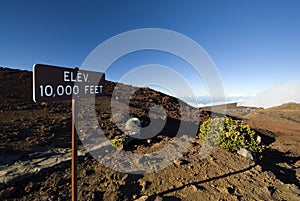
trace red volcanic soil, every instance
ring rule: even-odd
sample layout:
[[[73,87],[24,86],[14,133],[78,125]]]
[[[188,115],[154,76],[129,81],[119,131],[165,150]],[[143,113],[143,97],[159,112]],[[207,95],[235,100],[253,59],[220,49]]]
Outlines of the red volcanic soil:
[[[259,132],[265,145],[265,150],[261,161],[254,162],[238,154],[229,152],[216,146],[205,158],[199,157],[202,151],[203,144],[196,138],[196,134],[192,128],[197,127],[212,114],[207,110],[194,108],[173,97],[152,90],[148,88],[138,88],[120,84],[117,88],[123,92],[112,98],[112,93],[116,90],[116,83],[106,81],[104,96],[95,98],[95,102],[84,102],[79,107],[78,118],[86,119],[82,130],[78,129],[79,136],[82,140],[93,141],[99,139],[99,128],[108,140],[126,135],[123,128],[116,121],[112,113],[112,103],[117,103],[117,112],[120,118],[126,121],[126,112],[132,117],[138,117],[142,122],[142,127],[146,128],[152,122],[165,122],[164,126],[157,132],[146,130],[151,133],[147,138],[133,142],[123,151],[141,155],[138,163],[125,155],[120,160],[120,166],[117,171],[113,167],[117,158],[107,156],[112,150],[116,155],[121,151],[111,147],[105,151],[106,155],[101,156],[112,166],[108,167],[87,152],[79,140],[78,176],[78,200],[135,200],[139,201],[162,200],[182,200],[186,201],[215,200],[298,200],[300,195],[299,186],[299,151],[297,147],[299,143],[299,117],[293,104],[283,110],[290,110],[282,114],[278,111],[258,109],[248,114],[243,114],[238,118],[245,118],[247,123]],[[0,69],[0,200],[71,200],[71,163],[70,159],[71,147],[71,101],[41,103],[33,103],[32,98],[32,73],[28,71],[23,71],[4,68]],[[178,133],[182,123],[189,125],[179,138],[186,148],[185,153],[164,167],[147,173],[131,174],[120,170],[140,165],[150,153],[155,153],[162,150],[175,142],[174,136]],[[166,155],[172,157],[181,146],[172,146],[176,149],[168,149],[155,155],[158,164]],[[92,124],[88,112],[94,109],[89,106],[95,106],[96,125]],[[129,103],[124,102],[127,94],[132,94]],[[161,114],[159,109],[153,110],[155,106],[162,108],[165,113]],[[260,116],[275,113],[270,119]],[[188,144],[189,136],[193,136],[192,142]],[[89,137],[87,130],[94,135]],[[149,165],[149,171],[154,166]]]

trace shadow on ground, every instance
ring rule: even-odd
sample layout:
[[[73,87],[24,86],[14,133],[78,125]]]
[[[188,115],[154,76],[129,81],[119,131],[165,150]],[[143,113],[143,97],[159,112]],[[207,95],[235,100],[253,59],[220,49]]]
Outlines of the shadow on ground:
[[[123,194],[123,196],[125,196],[129,198],[134,194],[139,194],[140,191],[141,193],[142,187],[137,181],[142,178],[143,178],[143,175],[141,174],[128,174],[128,176],[125,181],[125,184],[127,185],[121,186],[120,185],[120,190]]]
[[[300,188],[300,184],[299,181],[296,176],[296,170],[292,169],[286,165],[290,166],[297,162],[300,158],[299,156],[296,157],[288,156],[288,153],[284,153],[274,149],[268,149],[264,152],[262,160],[258,163],[262,168],[263,171],[270,171],[275,175],[277,179],[281,180],[283,183],[288,184],[294,184]]]
[[[258,163],[262,168],[263,171],[268,171],[272,172],[275,176],[275,177],[281,181],[286,184],[294,184],[299,187],[300,187],[300,185],[299,181],[296,176],[296,170],[292,169],[291,166],[297,162],[300,158],[299,156],[289,156],[290,153],[287,153],[281,152],[275,149],[267,149],[269,148],[265,149],[263,153],[262,158]],[[255,131],[261,136],[263,144],[268,145],[273,144],[271,143],[275,142],[275,138],[270,136],[271,135],[276,136],[272,133],[267,134],[269,135],[264,134],[260,131]]]
[[[200,185],[203,184],[207,182],[209,182],[220,179],[231,176],[233,175],[242,173],[246,171],[250,170],[256,166],[257,165],[253,165],[248,167],[234,172],[226,173],[226,174],[214,177],[204,180],[196,182],[191,182],[176,188],[171,189],[163,192],[159,193],[160,196],[181,190],[188,186],[193,185],[197,186],[198,189],[202,189],[205,190],[203,186]]]

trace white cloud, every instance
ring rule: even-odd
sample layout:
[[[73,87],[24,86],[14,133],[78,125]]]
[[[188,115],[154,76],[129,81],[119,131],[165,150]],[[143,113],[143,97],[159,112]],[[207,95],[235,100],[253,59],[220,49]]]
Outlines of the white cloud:
[[[197,101],[197,103],[195,99],[195,98],[180,97],[182,98],[180,99],[184,101],[188,104],[194,107],[207,107],[212,106],[225,104],[232,103],[238,103],[243,102],[248,99],[253,97],[253,95],[251,94],[237,94],[237,96],[234,95],[236,94],[232,94],[227,96],[223,98],[225,98],[225,100],[212,102],[212,100],[210,96],[200,96],[196,97]]]
[[[261,107],[266,108],[280,105],[284,103],[291,102],[300,102],[300,82],[285,82],[287,83],[283,83],[275,85],[269,89],[266,90],[258,93],[253,97],[241,102],[239,102],[239,105],[246,106],[250,106]]]

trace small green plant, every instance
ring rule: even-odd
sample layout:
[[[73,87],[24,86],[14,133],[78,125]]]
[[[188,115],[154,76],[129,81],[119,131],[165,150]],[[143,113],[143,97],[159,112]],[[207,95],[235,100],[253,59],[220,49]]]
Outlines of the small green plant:
[[[125,140],[124,138],[119,138],[111,140],[111,145],[117,148],[118,148],[124,144]]]
[[[238,120],[234,120],[231,118],[227,117],[225,118],[210,118],[206,121],[200,126],[199,139],[202,141],[207,141],[211,146],[215,143],[221,147],[226,149],[232,152],[239,150],[240,148],[244,148],[250,151],[257,153],[262,153],[262,147],[258,139],[258,134],[242,121]]]

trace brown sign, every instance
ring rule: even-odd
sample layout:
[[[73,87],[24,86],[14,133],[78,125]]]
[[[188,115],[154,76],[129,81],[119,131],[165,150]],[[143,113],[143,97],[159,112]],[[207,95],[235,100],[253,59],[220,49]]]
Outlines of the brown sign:
[[[35,102],[44,101],[70,100],[73,98],[81,98],[94,97],[97,95],[103,95],[103,87],[105,80],[105,74],[100,72],[90,71],[68,68],[47,65],[41,64],[35,64],[33,67],[33,99]]]

